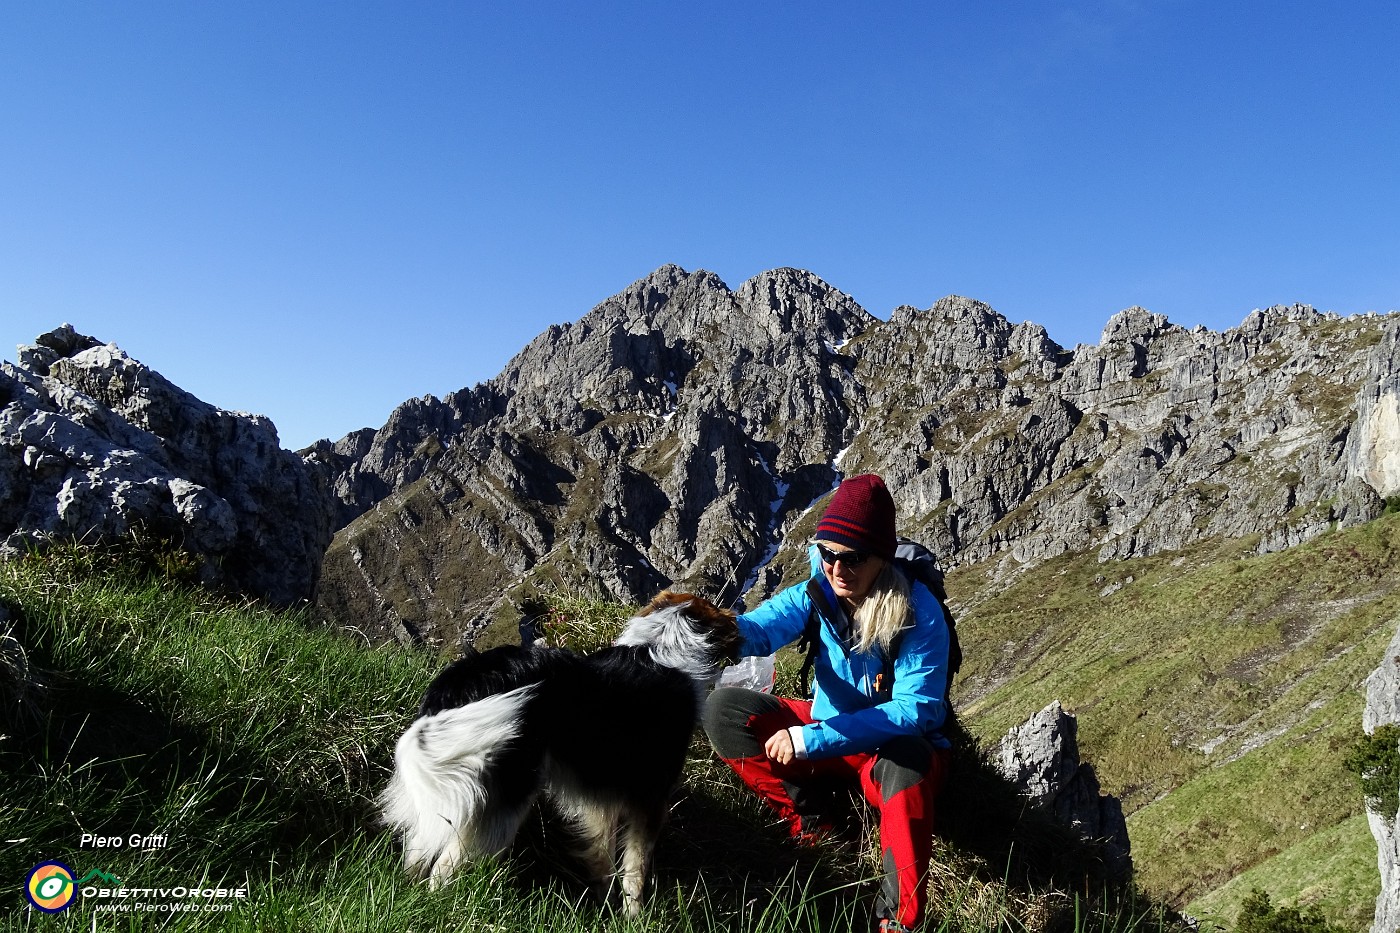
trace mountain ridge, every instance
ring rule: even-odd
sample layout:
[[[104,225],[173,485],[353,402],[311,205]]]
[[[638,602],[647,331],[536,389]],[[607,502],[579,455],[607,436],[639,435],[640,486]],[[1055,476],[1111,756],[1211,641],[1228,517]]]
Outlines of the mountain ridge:
[[[1110,317],[1099,343],[1064,350],[1036,323],[1013,324],[983,303],[950,295],[924,311],[903,305],[883,322],[812,273],[787,268],[759,274],[732,291],[714,274],[665,265],[567,325],[551,325],[489,381],[447,396],[407,401],[382,428],[315,444],[305,453],[324,465],[342,517],[326,562],[339,603],[402,637],[446,641],[478,633],[532,585],[589,586],[615,598],[640,599],[650,590],[676,582],[730,598],[740,580],[756,599],[799,571],[802,516],[845,474],[869,470],[883,473],[901,507],[901,531],[928,542],[952,565],[1003,555],[1009,570],[1071,550],[1096,549],[1104,559],[1153,553],[1207,537],[1262,533],[1260,550],[1278,549],[1380,514],[1385,496],[1399,493],[1400,316],[1342,318],[1297,305],[1252,312],[1232,331],[1188,330],[1139,307]],[[448,572],[467,598],[442,607],[430,580],[451,558],[423,553],[409,540],[383,518],[397,509],[400,527],[466,521],[478,539],[497,541],[480,584]],[[423,573],[399,574],[395,554],[409,553]]]

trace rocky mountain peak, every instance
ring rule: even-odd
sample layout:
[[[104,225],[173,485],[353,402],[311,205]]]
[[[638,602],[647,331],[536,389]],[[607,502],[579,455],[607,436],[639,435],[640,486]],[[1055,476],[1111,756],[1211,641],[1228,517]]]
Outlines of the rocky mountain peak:
[[[1166,316],[1149,311],[1143,307],[1133,306],[1113,315],[1106,324],[1101,334],[1100,346],[1115,343],[1134,343],[1146,346],[1163,337],[1169,336],[1176,337],[1185,333],[1184,328],[1171,323]]]
[[[852,299],[810,272],[787,267],[759,274],[743,283],[736,294],[736,309],[760,315],[772,340],[781,340],[790,335],[809,334],[831,345],[841,345],[856,337],[875,321]]]
[[[274,425],[265,417],[225,411],[197,399],[116,347],[79,333],[67,324],[18,349],[19,365],[0,364],[0,554],[12,554],[55,537],[76,537],[91,542],[121,538],[138,530],[173,540],[203,558],[206,578],[284,605],[312,597],[331,532],[330,502],[318,471],[309,470],[298,456],[280,448]]]
[[[950,295],[924,311],[904,306],[881,323],[844,294],[805,270],[773,269],[730,289],[713,274],[665,266],[594,308],[575,323],[548,328],[483,386],[400,410],[380,432],[343,439],[326,462],[347,521],[326,561],[347,606],[405,637],[442,638],[477,629],[532,586],[581,586],[630,600],[672,583],[729,598],[746,589],[755,599],[802,570],[802,545],[822,498],[844,474],[882,472],[901,506],[901,531],[932,545],[950,565],[1001,559],[1009,570],[1072,550],[1097,550],[1105,560],[1175,548],[1211,536],[1260,535],[1260,549],[1275,549],[1377,514],[1400,471],[1396,317],[1341,319],[1299,307],[1254,315],[1232,331],[1186,330],[1147,310],[1131,307],[1110,319],[1100,344],[1064,351],[1038,324],[1012,324],[985,303]],[[464,578],[452,571],[458,553],[470,553],[478,573]]]
[[[983,366],[988,359],[1002,360],[1011,354],[1011,339],[1014,329],[1008,320],[985,303],[959,296],[945,296],[927,310],[918,310],[905,306],[895,312],[884,329],[890,347],[902,346],[927,358],[933,366],[966,369]]]
[[[21,365],[41,376],[48,376],[49,366],[60,359],[69,358],[89,349],[101,346],[101,342],[92,337],[78,333],[70,323],[63,323],[60,327],[36,338],[34,344],[19,347],[17,356]]]

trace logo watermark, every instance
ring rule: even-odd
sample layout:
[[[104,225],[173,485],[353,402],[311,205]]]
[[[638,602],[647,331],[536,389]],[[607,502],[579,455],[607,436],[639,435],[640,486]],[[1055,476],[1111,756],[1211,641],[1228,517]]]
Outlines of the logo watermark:
[[[47,861],[32,869],[26,881],[25,892],[27,899],[34,908],[43,912],[53,914],[59,913],[71,906],[76,897],[77,883],[73,869],[64,863],[56,861]]]
[[[248,887],[211,886],[205,881],[159,888],[124,884],[121,879],[95,868],[79,878],[71,867],[59,861],[46,861],[32,869],[26,881],[25,892],[29,903],[39,911],[55,914],[68,909],[80,900],[84,905],[101,912],[218,912],[231,910],[236,903],[247,903]]]

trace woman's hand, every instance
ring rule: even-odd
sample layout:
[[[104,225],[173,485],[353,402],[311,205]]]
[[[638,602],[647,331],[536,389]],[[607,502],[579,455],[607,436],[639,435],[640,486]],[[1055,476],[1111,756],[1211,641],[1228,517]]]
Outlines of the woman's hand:
[[[781,765],[789,765],[795,758],[795,749],[790,735],[787,729],[782,729],[770,736],[764,746],[766,757]]]

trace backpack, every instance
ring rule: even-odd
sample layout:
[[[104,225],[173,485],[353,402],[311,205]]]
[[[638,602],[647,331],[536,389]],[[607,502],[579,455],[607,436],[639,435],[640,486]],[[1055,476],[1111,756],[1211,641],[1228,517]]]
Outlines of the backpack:
[[[934,554],[918,542],[902,537],[897,540],[895,564],[913,580],[924,584],[942,608],[949,630],[949,652],[945,701],[951,707],[949,696],[954,678],[960,669],[963,657],[951,609],[948,605],[944,581],[945,575]],[[798,650],[806,654],[798,677],[804,696],[811,698],[810,680],[819,638],[820,614],[817,607],[831,608],[818,579],[814,577],[807,581],[807,591],[813,605],[803,632],[796,644]],[[893,659],[897,656],[902,633],[895,636],[886,655],[884,676],[886,684],[892,687],[894,678]]]

